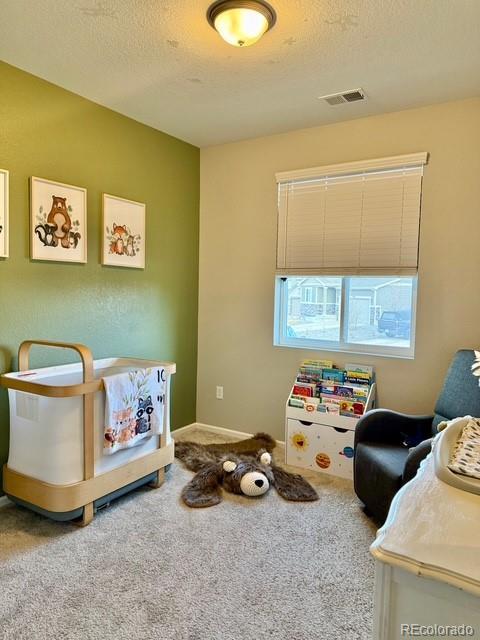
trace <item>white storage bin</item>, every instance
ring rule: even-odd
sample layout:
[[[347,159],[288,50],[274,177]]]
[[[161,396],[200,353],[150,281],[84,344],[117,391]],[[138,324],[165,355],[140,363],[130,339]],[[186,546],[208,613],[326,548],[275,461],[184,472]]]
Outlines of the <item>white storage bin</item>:
[[[332,475],[347,478],[353,478],[353,459],[354,431],[318,423],[311,423],[288,419],[287,428],[286,462],[291,465],[316,470]]]

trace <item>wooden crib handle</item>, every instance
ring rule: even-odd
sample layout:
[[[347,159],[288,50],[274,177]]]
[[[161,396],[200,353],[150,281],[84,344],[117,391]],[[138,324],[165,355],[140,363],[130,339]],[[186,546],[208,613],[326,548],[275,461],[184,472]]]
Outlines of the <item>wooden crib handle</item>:
[[[93,357],[89,348],[82,344],[57,342],[44,340],[28,340],[21,343],[18,354],[18,361],[19,371],[24,371],[29,370],[29,358],[31,347],[35,345],[56,348],[69,349],[78,353],[82,361],[83,375],[83,383],[94,381]]]
[[[81,344],[73,343],[68,343],[40,340],[28,340],[21,343],[18,354],[18,363],[20,371],[25,371],[29,369],[29,358],[30,350],[33,345],[66,349],[72,350],[78,353],[82,361],[83,377],[83,383],[94,382],[94,376],[93,357],[89,348]],[[90,392],[83,395],[83,471],[84,481],[94,477],[95,456],[94,449],[94,392]],[[82,524],[87,524],[93,519],[93,502],[84,506],[84,511],[82,520]]]

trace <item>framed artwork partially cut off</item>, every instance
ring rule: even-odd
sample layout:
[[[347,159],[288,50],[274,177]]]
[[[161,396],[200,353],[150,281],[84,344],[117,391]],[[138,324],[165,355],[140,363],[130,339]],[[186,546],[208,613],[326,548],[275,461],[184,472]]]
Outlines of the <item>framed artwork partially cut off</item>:
[[[0,169],[0,258],[6,258],[9,254],[9,171]]]

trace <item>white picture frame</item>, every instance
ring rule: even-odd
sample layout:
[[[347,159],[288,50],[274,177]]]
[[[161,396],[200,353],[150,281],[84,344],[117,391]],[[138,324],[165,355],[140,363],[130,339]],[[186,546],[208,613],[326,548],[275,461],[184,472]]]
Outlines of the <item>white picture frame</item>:
[[[30,255],[33,260],[87,263],[87,189],[32,176],[30,181],[31,191],[30,204],[31,230]]]
[[[9,257],[9,172],[6,170],[0,169],[0,258],[5,258]]]
[[[103,197],[102,232],[102,264],[108,266],[115,266],[140,269],[145,269],[146,227],[146,204],[105,193]]]

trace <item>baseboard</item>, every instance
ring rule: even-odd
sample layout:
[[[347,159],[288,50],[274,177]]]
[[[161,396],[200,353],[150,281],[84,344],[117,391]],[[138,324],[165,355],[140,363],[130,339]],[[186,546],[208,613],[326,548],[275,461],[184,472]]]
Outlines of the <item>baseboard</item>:
[[[7,496],[3,495],[4,496],[0,496],[0,508],[10,505],[11,503]]]
[[[172,431],[171,430],[171,435],[174,439],[176,435],[187,432],[191,430],[196,428],[198,423],[191,423],[191,424],[181,427]]]
[[[172,437],[175,438],[175,434],[185,433],[193,429],[200,429],[221,435],[242,439],[251,438],[254,434],[250,433],[202,423],[196,422],[172,431]],[[276,440],[277,445],[285,446],[285,442],[284,441]]]

